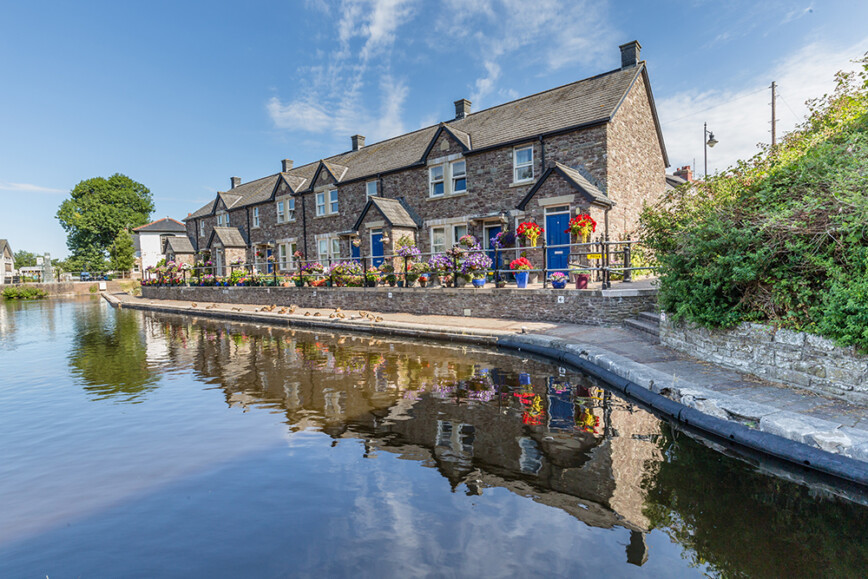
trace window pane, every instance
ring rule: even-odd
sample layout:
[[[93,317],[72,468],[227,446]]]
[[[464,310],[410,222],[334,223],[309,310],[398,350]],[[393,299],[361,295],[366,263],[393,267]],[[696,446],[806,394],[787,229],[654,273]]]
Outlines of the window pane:
[[[327,240],[323,239],[321,239],[318,243],[318,247],[320,256],[323,257],[327,255],[328,251],[328,244]]]
[[[453,190],[457,193],[466,191],[466,178],[460,178],[455,180]]]
[[[456,225],[453,230],[454,232],[454,236],[453,243],[458,243],[458,240],[463,236],[467,234],[467,225]]]
[[[377,182],[375,181],[371,181],[366,183],[366,195],[369,196],[376,196],[377,194]]]
[[[335,238],[331,240],[332,244],[332,255],[337,258],[340,254],[340,243],[339,239]]]
[[[295,208],[295,199],[291,199],[289,200],[288,201],[288,206],[290,210],[294,210]]]
[[[466,161],[460,161],[453,163],[452,167],[452,171],[453,177],[458,177],[466,175]]]
[[[335,202],[337,201],[338,197],[338,192],[337,190],[333,190],[329,192],[330,194],[330,201]]]
[[[433,184],[432,193],[432,195],[436,196],[440,196],[444,194],[444,182],[440,182]]]
[[[530,163],[532,162],[532,148],[530,147],[520,149],[515,150],[515,164],[520,165]]]
[[[522,167],[516,168],[515,173],[515,181],[529,180],[533,178],[533,170],[531,166]]]
[[[431,180],[432,182],[444,179],[443,178],[443,165],[437,165],[439,166],[431,167],[430,170]]]

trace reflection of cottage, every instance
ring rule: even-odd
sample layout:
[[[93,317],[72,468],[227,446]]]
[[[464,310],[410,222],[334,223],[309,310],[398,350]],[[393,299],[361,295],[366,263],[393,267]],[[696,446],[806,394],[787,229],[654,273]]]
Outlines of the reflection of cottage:
[[[184,225],[178,221],[167,217],[133,229],[134,234],[134,245],[136,252],[136,262],[135,266],[140,273],[150,267],[155,267],[159,261],[166,258],[165,251],[166,240],[171,237],[186,236]]]
[[[634,231],[643,204],[657,199],[664,192],[667,158],[645,62],[641,60],[638,41],[621,45],[621,66],[615,70],[473,113],[469,100],[455,101],[455,118],[384,141],[366,145],[364,137],[353,135],[351,150],[296,168],[291,160],[284,160],[278,173],[242,184],[238,177],[231,178],[231,189],[185,218],[189,237],[197,251],[205,249],[215,227],[236,227],[245,243],[246,259],[252,262],[257,253],[278,254],[280,269],[291,269],[291,262],[284,258],[297,246],[308,258],[326,261],[362,256],[375,259],[389,252],[389,245],[404,235],[414,238],[422,252],[442,252],[467,233],[478,237],[486,249],[495,234],[530,219],[544,226],[547,244],[568,243],[567,222],[578,213],[589,213],[601,225],[597,232],[617,237]],[[568,252],[552,249],[547,259],[550,270],[566,267]],[[529,255],[532,261],[541,258],[541,248]]]
[[[10,245],[6,239],[0,239],[0,284],[8,283],[12,283],[12,279],[15,274],[14,265],[14,255]]]

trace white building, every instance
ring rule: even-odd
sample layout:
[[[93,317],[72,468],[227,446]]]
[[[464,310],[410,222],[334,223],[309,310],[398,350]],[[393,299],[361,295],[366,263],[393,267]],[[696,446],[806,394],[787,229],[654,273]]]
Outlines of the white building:
[[[136,271],[140,273],[150,267],[155,267],[160,260],[165,258],[164,250],[165,246],[165,240],[170,237],[187,237],[186,229],[183,223],[167,217],[133,229],[136,254]]]
[[[0,239],[0,284],[8,283],[12,283],[12,279],[15,274],[14,265],[14,256],[11,247],[6,239]]]

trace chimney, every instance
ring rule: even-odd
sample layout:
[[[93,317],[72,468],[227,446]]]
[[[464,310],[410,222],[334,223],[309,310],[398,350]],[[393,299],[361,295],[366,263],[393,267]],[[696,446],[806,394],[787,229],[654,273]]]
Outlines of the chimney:
[[[357,151],[365,146],[365,137],[359,134],[351,136],[352,148],[353,151]]]
[[[231,183],[231,187],[229,188],[233,189],[240,185],[241,181],[240,177],[231,177],[230,181]]]
[[[289,159],[286,159],[282,160],[282,172],[286,173],[290,171],[293,167],[293,160]]]
[[[471,101],[465,99],[461,99],[454,102],[455,108],[455,119],[462,119],[469,115],[471,111]]]
[[[688,182],[693,181],[693,173],[690,165],[688,165],[680,168],[673,173],[674,175],[683,179]]]
[[[624,69],[636,66],[640,60],[640,54],[641,46],[638,41],[634,40],[620,46],[621,56],[621,68]]]

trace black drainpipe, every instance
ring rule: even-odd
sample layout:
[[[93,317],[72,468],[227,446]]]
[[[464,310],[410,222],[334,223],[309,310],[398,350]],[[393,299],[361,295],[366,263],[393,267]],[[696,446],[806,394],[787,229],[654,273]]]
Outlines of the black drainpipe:
[[[301,204],[302,208],[303,224],[303,243],[304,251],[303,249],[304,258],[307,259],[308,249],[308,238],[307,234],[306,213],[306,207],[303,194],[302,193],[299,197]]]
[[[540,154],[541,158],[541,175],[546,169],[545,148],[544,143],[544,139],[543,135],[539,135],[539,140],[541,152]]]

